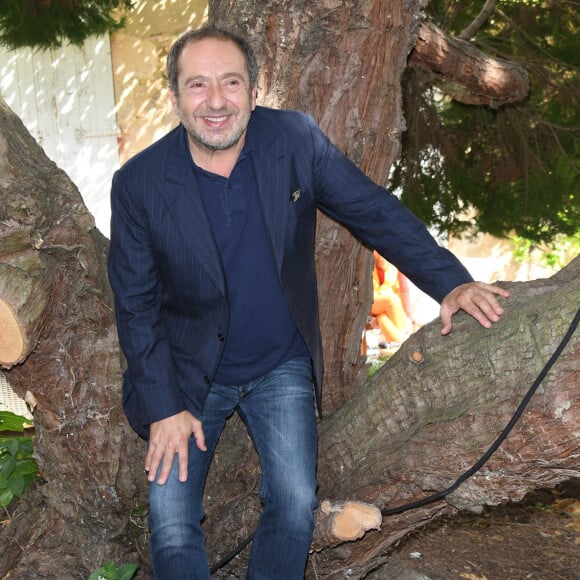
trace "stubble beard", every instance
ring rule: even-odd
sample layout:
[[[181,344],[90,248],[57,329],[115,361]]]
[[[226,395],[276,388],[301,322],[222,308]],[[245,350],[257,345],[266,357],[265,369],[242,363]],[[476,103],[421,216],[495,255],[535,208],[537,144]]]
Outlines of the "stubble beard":
[[[244,115],[240,118],[230,133],[224,135],[217,132],[212,134],[211,129],[206,132],[200,131],[195,125],[195,119],[187,118],[180,114],[180,119],[187,132],[190,139],[200,147],[208,151],[223,151],[235,146],[245,134],[250,119],[251,111],[246,111]]]

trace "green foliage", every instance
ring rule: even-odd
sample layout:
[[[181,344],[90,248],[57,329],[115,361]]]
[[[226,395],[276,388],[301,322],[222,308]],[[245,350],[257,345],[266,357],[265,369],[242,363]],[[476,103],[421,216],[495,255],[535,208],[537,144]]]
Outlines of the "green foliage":
[[[94,572],[90,575],[90,580],[130,580],[134,575],[137,569],[137,564],[126,564],[116,568],[114,562],[110,561],[98,570]]]
[[[479,231],[501,237],[518,236],[534,244],[549,244],[565,236],[572,237],[580,230],[580,111],[577,106],[580,93],[578,78],[580,51],[580,23],[576,5],[562,0],[504,0],[476,36],[475,42],[484,52],[519,63],[526,68],[530,81],[530,93],[524,102],[497,109],[459,104],[432,87],[432,80],[413,70],[409,69],[404,86],[408,130],[404,135],[402,156],[393,173],[391,188],[402,192],[402,200],[416,213],[440,232],[458,235]],[[480,1],[432,0],[427,7],[432,19],[451,35],[458,35],[475,17],[483,5]]]
[[[99,35],[122,28],[124,24],[124,19],[114,15],[115,10],[132,8],[133,0],[3,0],[0,4],[0,44],[10,49],[26,47],[46,49],[53,47],[61,47],[64,41],[79,46],[90,36]]]
[[[36,479],[38,472],[38,467],[33,457],[32,437],[8,436],[0,438],[0,507],[6,507],[17,497],[21,496],[31,483]],[[0,415],[0,431],[23,432],[25,424],[31,425],[25,418],[18,416],[13,413],[2,411]]]
[[[580,254],[580,230],[574,236],[558,236],[552,242],[537,244],[526,238],[515,236],[511,239],[513,250],[513,257],[518,262],[530,262],[535,261],[542,266],[555,270],[563,268],[570,260],[573,257]]]
[[[32,426],[32,423],[25,418],[8,411],[0,411],[0,431],[6,431],[22,433],[26,427]]]
[[[384,365],[391,357],[393,355],[389,354],[390,355],[382,355],[377,358],[370,360],[368,369],[367,380],[370,380]]]

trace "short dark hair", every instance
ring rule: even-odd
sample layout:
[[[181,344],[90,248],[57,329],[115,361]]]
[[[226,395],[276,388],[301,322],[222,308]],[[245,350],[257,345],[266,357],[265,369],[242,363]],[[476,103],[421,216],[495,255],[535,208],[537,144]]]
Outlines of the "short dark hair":
[[[167,57],[167,73],[169,85],[174,94],[178,94],[178,61],[183,49],[188,45],[209,38],[233,42],[243,53],[246,61],[251,89],[255,88],[257,82],[258,70],[258,66],[256,57],[252,47],[246,39],[227,29],[219,27],[215,25],[208,24],[197,29],[191,30],[185,33],[176,40],[172,46]]]

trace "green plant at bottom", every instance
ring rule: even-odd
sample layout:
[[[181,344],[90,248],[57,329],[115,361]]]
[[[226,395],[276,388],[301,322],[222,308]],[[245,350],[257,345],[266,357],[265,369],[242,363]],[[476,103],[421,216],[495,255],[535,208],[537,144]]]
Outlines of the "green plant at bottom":
[[[128,564],[122,565],[118,568],[116,567],[114,562],[110,561],[98,570],[94,572],[90,575],[90,580],[130,580],[134,575],[138,566],[135,564]]]
[[[0,437],[0,507],[6,507],[17,497],[21,496],[28,487],[36,478],[38,474],[38,467],[36,462],[33,458],[33,446],[31,437],[11,435]],[[25,426],[32,425],[28,420],[11,412],[3,411],[0,414],[0,431],[20,433],[24,431]]]

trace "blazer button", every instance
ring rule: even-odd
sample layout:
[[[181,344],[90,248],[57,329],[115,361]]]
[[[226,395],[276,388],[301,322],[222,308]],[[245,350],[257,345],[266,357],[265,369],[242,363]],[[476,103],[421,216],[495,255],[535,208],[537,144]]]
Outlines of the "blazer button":
[[[205,375],[204,378],[205,382],[210,386],[213,380],[211,376]]]
[[[217,337],[219,341],[223,342],[225,340],[225,336],[221,333],[218,333]]]

